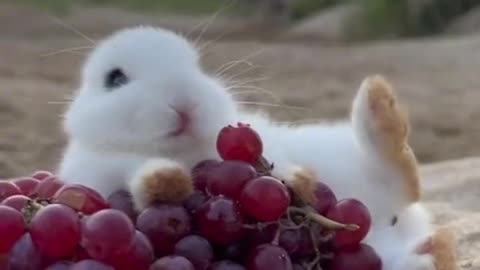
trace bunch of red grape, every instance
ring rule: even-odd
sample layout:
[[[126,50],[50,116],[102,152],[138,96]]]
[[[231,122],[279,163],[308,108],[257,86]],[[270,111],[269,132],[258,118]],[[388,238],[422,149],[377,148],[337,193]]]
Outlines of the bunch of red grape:
[[[287,183],[270,175],[273,168],[262,155],[263,145],[257,133],[248,125],[238,124],[237,128],[229,125],[220,131],[217,141],[217,148],[222,160],[205,160],[196,165],[191,173],[195,190],[183,203],[163,202],[154,202],[140,213],[135,211],[128,192],[119,190],[105,199],[93,189],[80,185],[65,184],[57,177],[46,171],[35,172],[32,176],[0,182],[0,270],[58,270],[62,269],[81,270],[260,270],[381,270],[382,262],[371,247],[361,242],[369,231],[371,220],[368,210],[359,200],[345,199],[338,201],[328,186],[319,182],[314,182],[313,201],[307,202]]]

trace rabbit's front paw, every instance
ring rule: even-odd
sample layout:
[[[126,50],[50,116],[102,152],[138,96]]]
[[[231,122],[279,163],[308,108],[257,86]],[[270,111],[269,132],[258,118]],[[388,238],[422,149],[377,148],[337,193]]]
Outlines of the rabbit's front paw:
[[[441,228],[436,230],[433,234],[417,244],[411,253],[409,253],[407,257],[398,262],[394,270],[456,270],[457,268],[456,262],[455,241],[453,233],[449,228]]]
[[[138,170],[129,183],[129,187],[135,207],[139,212],[154,202],[181,202],[193,193],[193,186],[191,178],[187,170],[178,163],[167,159],[155,159],[148,161]]]

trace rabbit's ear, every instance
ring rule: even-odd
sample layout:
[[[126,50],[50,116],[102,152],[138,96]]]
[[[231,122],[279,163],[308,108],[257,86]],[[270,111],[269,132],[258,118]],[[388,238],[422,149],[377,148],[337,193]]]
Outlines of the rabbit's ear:
[[[364,151],[371,157],[375,158],[380,162],[384,162],[387,167],[395,171],[394,173],[398,175],[403,179],[402,183],[392,183],[405,192],[405,198],[409,204],[420,200],[420,187],[417,160],[412,150],[407,141],[409,132],[410,125],[408,117],[405,111],[398,102],[391,84],[381,76],[375,75],[364,79],[353,102],[352,108],[351,119],[355,134],[362,151]]]

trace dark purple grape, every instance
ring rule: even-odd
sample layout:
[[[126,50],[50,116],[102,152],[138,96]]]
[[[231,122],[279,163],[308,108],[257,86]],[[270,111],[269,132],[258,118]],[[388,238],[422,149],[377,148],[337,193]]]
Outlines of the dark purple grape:
[[[115,270],[114,268],[101,262],[95,260],[87,259],[88,260],[83,260],[73,264],[69,270]]]
[[[213,264],[209,270],[245,270],[247,269],[243,266],[234,262],[226,260],[222,260],[224,261],[219,261]]]
[[[73,263],[72,262],[64,261],[59,261],[61,262],[57,262],[47,267],[45,270],[69,270],[71,267]]]
[[[281,232],[279,240],[279,245],[283,247],[292,257],[299,258],[305,257],[313,255],[315,251],[312,238],[310,234],[310,229],[306,227],[298,229],[285,230]]]
[[[373,249],[373,248],[365,244],[358,244],[360,245],[343,247],[335,252],[333,260],[331,261],[329,270],[382,270],[382,261]]]
[[[304,266],[298,264],[294,264],[293,266],[293,270],[308,270],[306,269],[304,268],[306,267],[302,267]]]
[[[209,198],[208,197],[204,192],[198,191],[196,191],[191,195],[183,202],[183,206],[193,215]]]
[[[192,179],[196,190],[202,191],[206,191],[205,190],[207,183],[208,175],[214,166],[217,166],[221,162],[216,160],[210,159],[207,160],[204,160],[195,165],[191,171]]]
[[[107,200],[110,205],[111,208],[119,210],[125,213],[131,219],[133,223],[136,223],[136,218],[137,220],[138,214],[136,210],[135,210],[131,195],[128,191],[124,190],[120,190],[113,193],[109,196]]]
[[[315,192],[314,190],[315,197],[315,201],[313,204],[313,206],[318,213],[322,215],[326,215],[330,208],[334,206],[337,202],[337,199],[335,195],[331,189],[325,184],[321,182],[316,182],[315,185]]]
[[[181,206],[176,205],[156,204],[144,210],[137,218],[137,229],[144,233],[150,240],[158,256],[159,255],[165,255],[173,253],[176,242],[187,235],[191,232],[191,219],[186,209]]]
[[[212,168],[208,176],[207,187],[207,193],[214,195],[222,195],[237,201],[242,193],[243,188],[247,183],[255,178],[257,174],[253,166],[247,163],[240,161],[224,161]]]
[[[44,257],[33,243],[29,233],[25,233],[16,243],[13,248],[9,256],[9,269],[22,270],[44,270],[44,267],[49,264],[48,259]]]
[[[233,201],[222,196],[218,196],[212,198],[199,209],[196,214],[196,219],[201,235],[214,244],[223,246],[227,246],[234,243],[242,238],[245,231],[243,227],[244,222],[244,218],[238,207]]]
[[[189,260],[184,257],[175,255],[169,255],[171,256],[166,256],[159,259],[152,264],[149,270],[195,270],[194,266],[193,265]]]
[[[249,256],[247,267],[248,270],[267,270],[271,269],[280,270],[293,270],[293,266],[290,258],[287,252],[282,248],[278,246],[270,244],[263,244],[255,248]]]
[[[187,258],[194,265],[196,270],[206,270],[210,265],[214,259],[214,255],[212,247],[208,241],[204,238],[200,236],[196,235],[189,235],[180,240],[175,246],[175,254]]]

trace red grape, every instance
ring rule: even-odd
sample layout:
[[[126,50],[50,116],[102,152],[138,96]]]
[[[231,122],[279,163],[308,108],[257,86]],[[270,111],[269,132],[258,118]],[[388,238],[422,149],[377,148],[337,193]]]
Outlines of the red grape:
[[[1,204],[2,205],[8,206],[13,208],[20,212],[21,212],[24,207],[27,203],[27,202],[31,200],[30,198],[24,195],[14,195],[5,199]]]
[[[42,182],[37,185],[36,189],[32,192],[32,196],[42,199],[48,199],[52,198],[55,193],[64,185],[63,181],[53,176],[43,180]]]
[[[220,261],[213,264],[211,268],[208,270],[245,270],[247,269],[243,266],[234,262],[226,260],[222,261]]]
[[[88,260],[83,260],[76,263],[72,265],[69,269],[70,270],[115,270],[114,268],[103,263],[95,260],[87,259]]]
[[[15,195],[22,194],[22,193],[19,187],[16,186],[13,182],[9,181],[0,181],[0,202],[1,202],[5,199],[13,195]]]
[[[250,270],[268,270],[272,269],[279,270],[293,270],[292,262],[287,252],[282,248],[278,246],[270,244],[263,244],[255,248],[250,255],[248,260],[248,264],[247,268]]]
[[[328,210],[332,207],[337,203],[337,199],[335,195],[331,189],[325,184],[321,182],[316,182],[315,185],[315,191],[314,189],[315,199],[316,199],[313,205],[315,209],[319,214],[323,215],[327,214]]]
[[[80,221],[77,213],[70,208],[66,206],[58,204],[51,204],[40,209],[35,215],[31,221],[29,230],[33,241],[40,251],[48,257],[55,259],[59,259],[71,256],[75,253],[76,248],[80,241]]]
[[[237,205],[233,201],[222,196],[218,196],[212,198],[201,207],[196,213],[196,219],[202,236],[203,236],[213,243],[224,246],[232,244],[242,238],[244,234],[244,227],[243,229],[244,218]]]
[[[123,254],[121,254],[107,260],[109,264],[115,267],[115,270],[148,270],[150,266],[154,260],[154,255],[153,248],[151,244],[145,235],[139,231],[136,231],[134,240],[131,246],[128,251]]]
[[[290,203],[290,195],[285,185],[284,185],[279,181],[274,178],[266,176],[263,176],[255,179],[246,184],[241,194],[240,203],[243,210],[249,215],[259,221],[273,221],[278,219],[285,214]]]
[[[355,199],[344,199],[339,201],[336,205],[329,210],[327,214],[327,217],[333,220],[341,223],[350,224],[357,224],[360,228],[355,231],[337,231],[334,242],[336,247],[340,247],[350,245],[355,245],[361,242],[365,237],[370,230],[371,222],[371,217],[369,212],[366,206],[361,202]]]
[[[0,205],[0,254],[6,253],[10,251],[14,245],[17,240],[25,233],[25,223],[22,214],[16,210],[10,207]]]
[[[63,261],[52,264],[45,269],[46,270],[69,270],[71,268],[72,262]]]
[[[365,244],[355,245],[341,248],[341,249],[336,251],[332,261],[330,262],[330,266],[329,270],[353,270],[351,269],[360,270],[382,270],[382,261],[373,249],[373,248]]]
[[[110,205],[110,208],[119,210],[123,212],[129,216],[133,223],[135,223],[137,218],[138,214],[134,207],[131,194],[128,191],[124,190],[120,190],[113,193],[109,196],[107,200]]]
[[[247,124],[238,123],[237,127],[229,126],[222,128],[218,136],[216,146],[217,146],[217,150],[223,160],[241,160],[253,164],[258,161],[262,154],[263,150],[263,145],[258,133]]]
[[[208,202],[208,198],[206,194],[200,191],[196,191],[191,195],[183,202],[183,206],[190,212],[188,213],[194,214],[207,200]]]
[[[204,160],[199,163],[192,168],[191,172],[192,178],[195,188],[196,189],[204,192],[207,184],[208,175],[213,167],[221,163],[217,160],[213,160],[209,159],[210,160]]]
[[[39,180],[29,177],[25,177],[27,178],[23,178],[15,179],[13,182],[22,192],[24,195],[28,196],[32,195],[32,193],[40,182]]]
[[[112,209],[105,209],[99,211],[88,217],[82,222],[82,245],[92,258],[100,260],[107,259],[127,251],[131,245],[135,235],[135,229],[132,223],[126,214],[118,210]]]
[[[195,270],[195,269],[193,265],[189,260],[182,256],[170,255],[171,256],[166,256],[161,258],[156,261],[151,265],[150,270]]]
[[[175,246],[175,254],[187,258],[194,265],[196,270],[207,270],[214,258],[213,250],[209,242],[204,238],[200,236],[194,235],[189,235],[180,240]]]
[[[33,178],[41,181],[53,176],[54,175],[50,172],[42,170],[40,170],[35,172],[34,172],[31,177]]]
[[[254,179],[257,175],[254,167],[247,163],[240,161],[223,161],[223,162],[211,169],[207,182],[207,190],[210,194],[217,195],[223,195],[233,199],[238,200],[244,186],[250,181]]]
[[[162,204],[156,204],[146,209],[138,216],[137,223],[137,228],[149,238],[157,254],[162,255],[171,254],[174,250],[175,243],[180,239],[189,234],[191,230],[191,219],[186,209],[181,206]]]
[[[9,258],[9,269],[14,270],[44,270],[45,265],[47,265],[48,261],[39,251],[32,241],[31,237],[29,233],[25,233],[15,244],[10,253]]]
[[[86,215],[90,215],[101,210],[106,209],[110,207],[103,197],[96,191],[91,188],[82,185],[76,184],[68,184],[60,188],[53,196],[52,202],[66,205],[75,210],[81,212]]]

